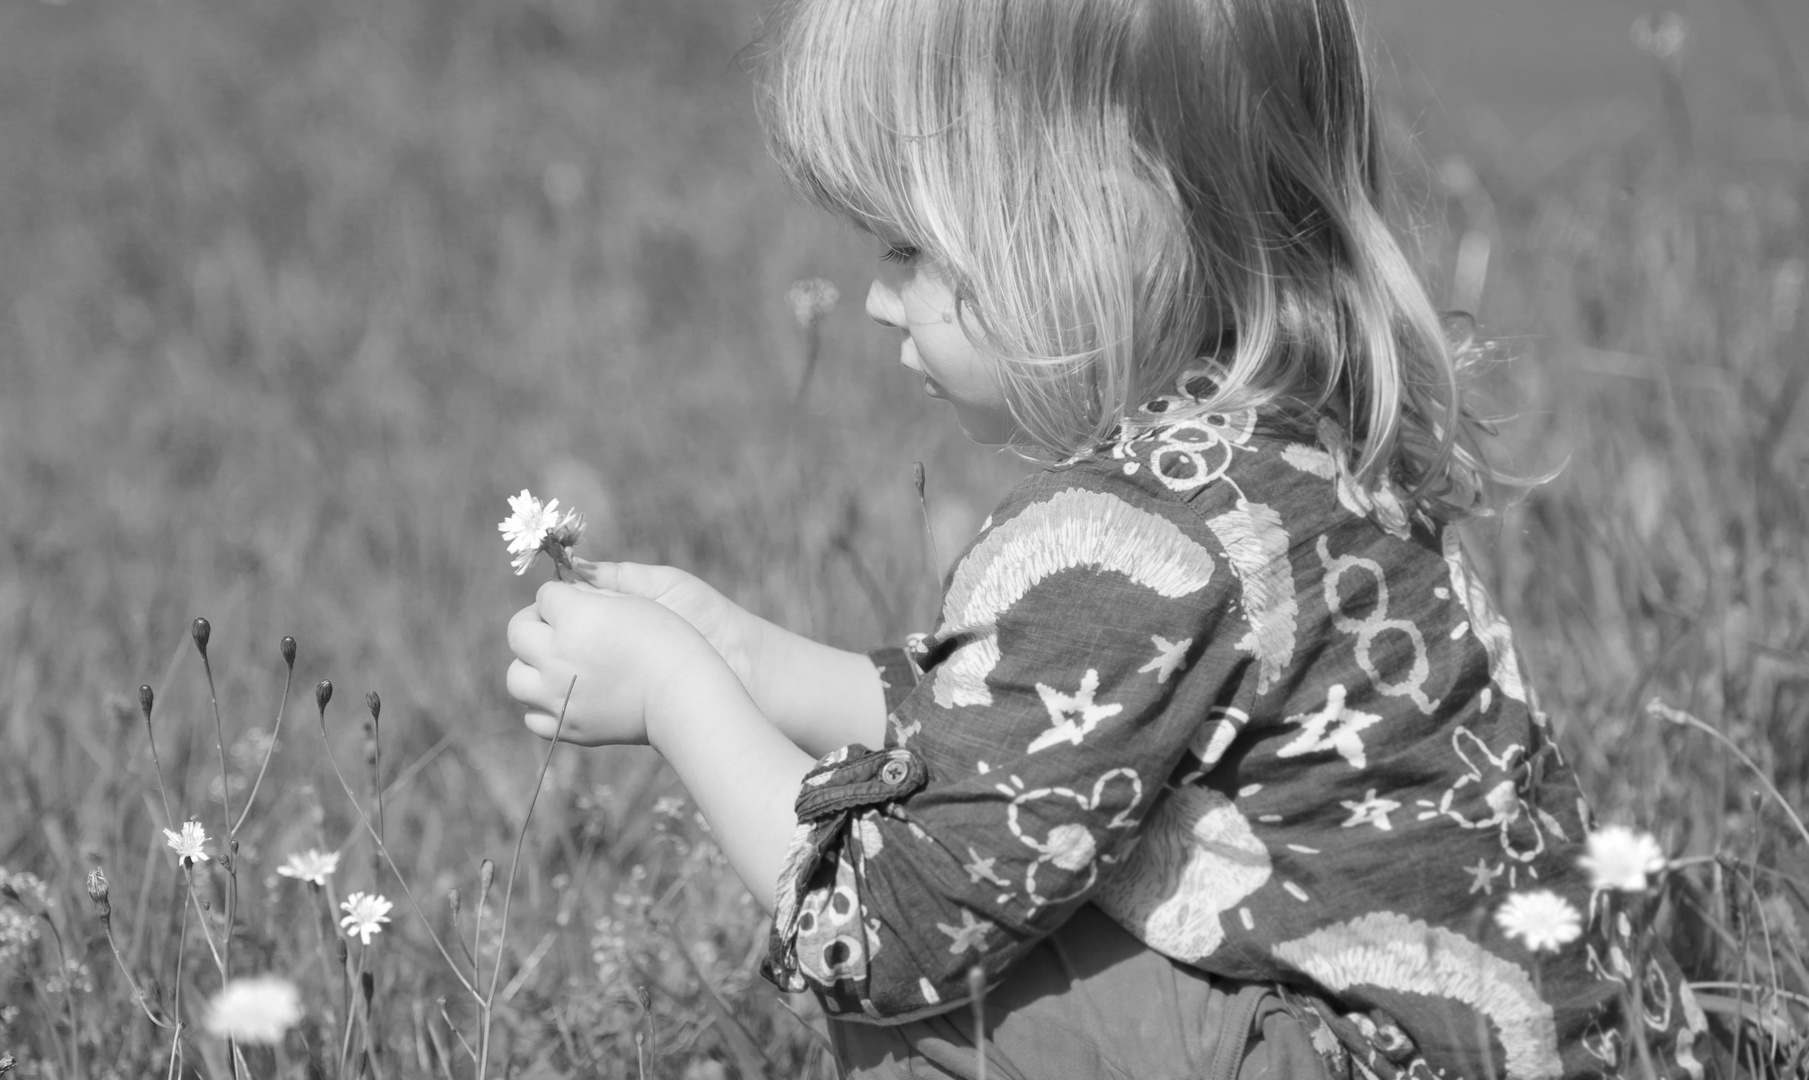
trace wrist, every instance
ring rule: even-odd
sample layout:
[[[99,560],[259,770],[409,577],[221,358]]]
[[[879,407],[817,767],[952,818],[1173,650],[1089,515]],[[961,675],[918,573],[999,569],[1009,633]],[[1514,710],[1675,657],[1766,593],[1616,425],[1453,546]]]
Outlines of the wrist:
[[[733,711],[736,703],[752,708],[753,704],[741,678],[717,652],[700,639],[701,648],[687,648],[674,662],[666,677],[659,680],[657,691],[650,695],[645,707],[644,722],[648,744],[664,756],[670,757],[669,748],[674,734],[682,728],[695,725],[700,717]]]

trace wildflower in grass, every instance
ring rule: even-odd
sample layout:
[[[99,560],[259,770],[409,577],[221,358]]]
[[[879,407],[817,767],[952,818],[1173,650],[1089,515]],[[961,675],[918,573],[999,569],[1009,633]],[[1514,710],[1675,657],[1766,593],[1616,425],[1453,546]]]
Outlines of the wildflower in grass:
[[[381,895],[354,892],[339,906],[348,913],[339,923],[349,936],[357,936],[363,945],[369,946],[371,935],[381,932],[381,924],[391,922],[387,914],[394,905]]]
[[[1648,887],[1648,876],[1662,872],[1668,864],[1663,850],[1652,835],[1622,825],[1608,825],[1589,835],[1586,842],[1586,853],[1579,858],[1579,865],[1589,874],[1593,889],[1643,893]]]
[[[4,866],[0,866],[0,895],[14,900],[34,914],[45,911],[50,907],[51,899],[49,885],[36,875],[25,871],[10,874]]]
[[[542,552],[549,554],[562,568],[570,565],[569,550],[579,542],[584,526],[583,514],[570,510],[560,514],[556,497],[543,504],[524,487],[519,495],[508,498],[512,516],[497,524],[510,553],[516,556],[511,564],[517,576],[525,574]]]
[[[240,1042],[273,1045],[281,1042],[285,1032],[303,1018],[300,996],[296,987],[287,980],[272,975],[232,979],[210,1001],[204,1023],[207,1031],[215,1036]]]
[[[317,886],[325,886],[327,877],[336,871],[340,857],[337,852],[321,852],[315,848],[304,852],[290,854],[282,866],[278,867],[277,873],[283,876],[304,881]]]
[[[207,838],[204,828],[199,821],[191,820],[184,823],[180,832],[164,829],[167,845],[177,853],[180,862],[186,867],[198,862],[208,861],[209,857],[204,848]]]
[[[51,994],[76,993],[92,993],[94,989],[92,972],[85,963],[72,957],[67,959],[62,971],[53,971],[41,984],[46,992]]]
[[[803,329],[810,330],[825,316],[832,312],[840,298],[839,290],[833,283],[821,278],[812,278],[793,282],[787,293],[787,299],[792,307],[795,320]]]
[[[10,905],[0,905],[0,971],[21,959],[39,938],[38,922],[36,918]]]
[[[1568,901],[1547,889],[1532,892],[1511,894],[1496,914],[1496,921],[1509,937],[1521,940],[1530,951],[1557,951],[1564,945],[1579,938],[1582,931],[1580,914]]]

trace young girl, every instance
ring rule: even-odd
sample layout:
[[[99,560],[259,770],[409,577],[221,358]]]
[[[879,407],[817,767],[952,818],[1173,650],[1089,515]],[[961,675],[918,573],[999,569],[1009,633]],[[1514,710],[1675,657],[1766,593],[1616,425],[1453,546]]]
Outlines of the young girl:
[[[1490,486],[1435,308],[1386,222],[1379,123],[1350,0],[795,0],[781,14],[764,57],[766,117],[777,157],[799,189],[884,245],[867,311],[900,334],[901,358],[976,442],[1009,446],[1052,463],[1008,493],[952,570],[933,633],[870,657],[811,643],[750,615],[681,570],[585,563],[588,587],[551,583],[510,624],[509,688],[543,737],[571,689],[564,737],[584,743],[650,742],[676,768],[747,887],[775,914],[768,977],[822,998],[844,1067],[855,1077],[973,1076],[983,1045],[990,1077],[1403,1076],[1428,1078],[1702,1074],[1691,1045],[1703,1021],[1669,958],[1651,953],[1576,865],[1588,813],[1521,676],[1507,630],[1461,553],[1455,523],[1480,511]],[[966,1002],[984,993],[984,1039]]]

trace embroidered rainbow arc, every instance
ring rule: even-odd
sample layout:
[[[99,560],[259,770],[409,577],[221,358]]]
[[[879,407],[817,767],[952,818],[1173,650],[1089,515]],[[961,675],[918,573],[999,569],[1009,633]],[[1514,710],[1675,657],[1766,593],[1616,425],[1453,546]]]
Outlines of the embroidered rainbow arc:
[[[942,616],[943,628],[979,631],[978,637],[934,669],[933,698],[942,707],[990,705],[993,701],[985,680],[1001,659],[996,634],[990,633],[999,618],[1045,578],[1064,570],[1082,566],[1123,573],[1132,581],[1170,599],[1196,593],[1209,583],[1215,566],[1211,553],[1166,519],[1107,494],[1073,488],[1027,508],[982,539],[960,565],[946,595]]]

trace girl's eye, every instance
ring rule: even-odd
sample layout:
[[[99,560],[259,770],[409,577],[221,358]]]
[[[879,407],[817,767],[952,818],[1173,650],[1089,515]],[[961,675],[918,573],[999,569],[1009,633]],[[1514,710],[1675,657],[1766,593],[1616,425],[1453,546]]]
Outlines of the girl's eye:
[[[918,248],[906,245],[893,245],[879,257],[884,261],[902,264],[907,264],[916,259],[920,253]]]

